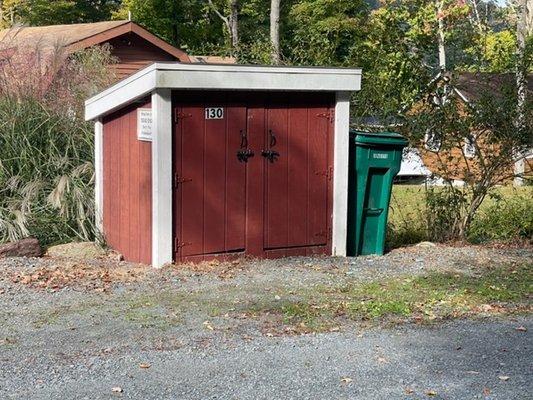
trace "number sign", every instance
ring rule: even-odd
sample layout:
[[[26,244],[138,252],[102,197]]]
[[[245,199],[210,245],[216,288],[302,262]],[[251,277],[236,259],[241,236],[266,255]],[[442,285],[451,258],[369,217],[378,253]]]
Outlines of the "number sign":
[[[223,119],[224,117],[224,108],[220,107],[213,107],[211,108],[205,108],[205,119]]]

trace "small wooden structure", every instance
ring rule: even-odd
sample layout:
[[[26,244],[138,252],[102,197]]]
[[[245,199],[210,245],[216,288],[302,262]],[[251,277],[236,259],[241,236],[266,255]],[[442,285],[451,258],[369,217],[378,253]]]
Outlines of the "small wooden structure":
[[[349,116],[350,94],[360,89],[361,71],[357,69],[276,67],[230,65],[155,63],[86,101],[86,119],[95,121],[95,158],[97,223],[110,246],[122,253],[126,259],[161,266],[166,263],[242,256],[275,257],[316,254],[346,255]]]
[[[62,48],[67,55],[93,46],[107,44],[111,45],[111,54],[117,59],[118,63],[113,66],[119,80],[157,61],[171,61],[190,62],[188,55],[183,51],[176,48],[135,23],[130,21],[106,21],[104,22],[34,27],[18,27],[4,30],[0,32],[0,41],[2,45],[2,53],[11,54],[15,48],[18,52],[25,48],[29,50]]]

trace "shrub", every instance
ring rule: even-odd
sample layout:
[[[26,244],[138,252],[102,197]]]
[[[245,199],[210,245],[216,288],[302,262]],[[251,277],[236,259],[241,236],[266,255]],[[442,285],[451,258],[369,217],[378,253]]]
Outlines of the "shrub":
[[[490,241],[500,241],[529,240],[533,240],[533,199],[530,192],[526,192],[522,194],[515,193],[511,196],[503,197],[498,195],[495,199],[495,202],[481,211],[474,220],[468,234],[468,240],[474,243],[480,243]]]
[[[15,240],[29,236],[35,236],[45,245],[78,239],[91,240],[95,237],[93,189],[93,150],[92,125],[83,121],[83,100],[112,81],[112,76],[106,67],[112,60],[108,49],[94,48],[67,58],[56,57],[61,63],[53,63],[42,66],[30,63],[47,58],[38,56],[39,50],[14,57],[0,66],[0,242]],[[47,54],[49,63],[52,56]]]

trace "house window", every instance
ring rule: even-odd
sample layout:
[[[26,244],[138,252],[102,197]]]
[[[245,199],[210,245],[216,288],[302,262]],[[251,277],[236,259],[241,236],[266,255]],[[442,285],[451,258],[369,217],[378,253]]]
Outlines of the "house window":
[[[471,158],[475,157],[476,153],[475,139],[471,136],[470,136],[468,137],[467,137],[463,146],[463,150],[465,157],[470,158]]]
[[[440,149],[442,144],[439,136],[436,132],[428,131],[425,135],[424,142],[425,148],[430,151],[434,152],[438,152]]]

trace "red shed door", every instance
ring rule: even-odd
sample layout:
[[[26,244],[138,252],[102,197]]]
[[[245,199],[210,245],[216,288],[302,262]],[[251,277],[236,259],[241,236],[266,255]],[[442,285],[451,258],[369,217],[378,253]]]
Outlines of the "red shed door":
[[[284,101],[275,101],[266,108],[266,150],[263,154],[265,161],[265,205],[264,226],[265,250],[311,246],[323,246],[327,245],[330,222],[329,207],[329,188],[332,170],[329,166],[331,113],[327,106],[308,97],[292,97]]]
[[[241,161],[237,157],[246,127],[246,108],[215,103],[203,102],[196,105],[175,108],[176,117],[175,154],[175,238],[176,260],[183,260],[193,256],[227,253],[244,251],[245,244],[246,180],[246,163]]]

